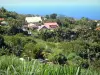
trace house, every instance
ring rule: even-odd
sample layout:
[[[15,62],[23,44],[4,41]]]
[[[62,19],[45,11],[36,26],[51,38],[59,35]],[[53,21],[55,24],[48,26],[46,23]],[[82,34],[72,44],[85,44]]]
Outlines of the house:
[[[44,25],[38,26],[38,31],[46,29],[44,30],[48,29],[46,30],[51,30],[55,29],[59,27],[57,23],[55,22],[50,22],[48,23],[44,23]]]
[[[99,30],[100,32],[100,27],[98,27],[94,30]]]
[[[22,28],[23,31],[27,31],[28,29],[28,25],[23,25]]]
[[[26,17],[25,20],[28,24],[31,23],[35,23],[33,24],[37,23],[42,22],[42,18],[40,17]]]
[[[1,23],[4,19],[5,18],[0,18],[0,25],[1,27]]]
[[[59,27],[59,25],[55,22],[51,22],[49,23],[44,23],[44,26],[48,27],[46,28],[53,30],[51,29],[55,29]]]
[[[38,31],[43,30],[47,30],[48,28],[44,25],[38,26],[38,30],[37,28]]]
[[[98,20],[93,20],[96,22],[98,22]]]
[[[0,24],[2,26],[8,25],[8,22],[4,21],[3,20]]]
[[[100,26],[100,23],[97,23],[97,26]]]
[[[3,21],[4,19],[5,18],[0,18],[0,21]]]
[[[38,29],[38,26],[41,25],[42,21],[42,18],[40,16],[37,16],[33,17],[26,17],[25,20],[27,23],[27,27],[31,29]]]
[[[39,28],[38,27],[36,24],[30,23],[29,25],[28,23],[28,28],[35,29]]]
[[[96,29],[94,30],[99,30],[100,32],[100,23],[97,23]]]
[[[47,23],[44,23],[44,25],[38,26],[38,31],[43,30],[45,29],[46,31],[46,29],[51,30],[55,29],[59,27],[57,23],[55,22],[51,22]]]

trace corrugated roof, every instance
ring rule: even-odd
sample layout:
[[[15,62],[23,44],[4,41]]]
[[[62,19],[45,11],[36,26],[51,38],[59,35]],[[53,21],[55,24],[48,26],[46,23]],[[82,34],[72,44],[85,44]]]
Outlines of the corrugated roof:
[[[45,26],[50,29],[51,27],[49,26],[57,26],[58,28],[58,24],[56,22],[53,22],[49,23],[44,23]]]
[[[41,17],[26,17],[25,20],[27,23],[32,23],[42,21]]]
[[[59,25],[55,22],[51,22],[49,23],[44,23],[44,25]]]

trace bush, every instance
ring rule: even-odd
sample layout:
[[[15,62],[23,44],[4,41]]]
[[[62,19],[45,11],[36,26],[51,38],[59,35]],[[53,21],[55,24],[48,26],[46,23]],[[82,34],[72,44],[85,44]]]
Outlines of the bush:
[[[24,50],[22,56],[31,57],[29,58],[34,58],[35,57],[34,50],[35,44],[31,43],[27,43],[24,47]]]
[[[62,54],[57,54],[59,55],[55,55],[53,61],[53,62],[57,64],[57,63],[60,64],[65,64],[67,62],[67,58]]]
[[[41,44],[28,43],[24,46],[23,56],[30,57],[31,58],[40,59],[38,58],[44,59],[44,55],[42,53],[44,49],[44,46],[43,48]]]
[[[9,27],[7,26],[0,26],[0,34],[7,34],[8,32]]]

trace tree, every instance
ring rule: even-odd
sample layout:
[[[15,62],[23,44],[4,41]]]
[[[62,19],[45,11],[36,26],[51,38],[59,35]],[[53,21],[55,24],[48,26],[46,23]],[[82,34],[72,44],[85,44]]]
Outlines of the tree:
[[[49,15],[44,16],[48,19],[50,18]]]
[[[60,19],[57,19],[57,24],[61,27],[62,27],[62,23]]]
[[[7,12],[7,10],[3,7],[1,7],[0,10],[2,13]]]
[[[52,19],[56,19],[57,18],[57,14],[55,13],[54,13],[50,15],[51,20]]]
[[[8,34],[14,35],[17,34],[17,30],[16,26],[11,26],[8,31]]]
[[[7,34],[9,27],[7,26],[8,27],[4,26],[0,26],[0,34]]]
[[[7,10],[3,7],[1,7],[0,10],[0,17],[4,18],[8,17],[6,16]]]
[[[26,57],[35,58],[35,55],[33,51],[34,51],[34,44],[32,43],[27,43],[24,47],[23,57],[24,56],[26,55]]]
[[[54,60],[54,63],[65,64],[67,60],[67,58],[62,54],[57,54],[59,55],[55,55],[53,62]]]

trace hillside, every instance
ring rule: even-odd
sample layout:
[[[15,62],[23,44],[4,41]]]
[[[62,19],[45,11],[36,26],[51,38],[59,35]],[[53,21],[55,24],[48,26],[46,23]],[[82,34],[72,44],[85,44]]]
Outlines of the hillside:
[[[100,26],[100,20],[93,20],[83,17],[81,19],[77,20],[71,17],[61,16],[59,16],[55,13],[49,15],[43,16],[41,16],[42,20],[42,22],[39,21],[38,23],[33,23],[31,24],[36,24],[37,27],[44,25],[46,27],[45,23],[53,24],[56,23],[58,24],[50,28],[44,28],[38,31],[38,29],[28,27],[29,24],[25,21],[26,16],[27,17],[32,17],[33,19],[33,15],[25,15],[16,13],[16,12],[9,11],[2,7],[1,9],[0,7],[0,57],[1,61],[0,62],[0,71],[2,74],[3,75],[7,74],[8,75],[76,75],[100,75],[99,71],[100,67],[100,30],[96,29],[97,28]],[[27,26],[27,30],[25,30],[24,32],[23,27],[25,25]],[[38,15],[34,15],[35,16],[41,17]],[[58,27],[54,27],[57,26],[58,25]],[[31,32],[31,34],[28,33]]]

